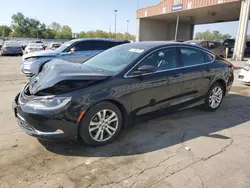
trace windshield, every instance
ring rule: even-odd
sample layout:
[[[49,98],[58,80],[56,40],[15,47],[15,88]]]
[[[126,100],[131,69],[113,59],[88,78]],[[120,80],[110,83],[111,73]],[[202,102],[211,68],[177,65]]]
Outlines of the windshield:
[[[76,42],[73,40],[69,41],[64,43],[58,48],[53,51],[56,51],[58,53],[62,52],[66,49],[71,45]]]
[[[114,73],[120,72],[122,70],[128,65],[141,55],[143,54],[145,50],[144,49],[140,49],[134,48],[129,44],[125,44],[123,45],[117,46],[107,50],[103,52],[84,62],[84,65],[86,65],[96,69],[107,71]]]

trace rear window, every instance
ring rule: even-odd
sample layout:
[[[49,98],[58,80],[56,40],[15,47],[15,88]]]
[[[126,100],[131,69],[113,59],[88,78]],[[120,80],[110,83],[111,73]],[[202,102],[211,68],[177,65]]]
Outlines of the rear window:
[[[196,49],[185,47],[187,48],[180,48],[181,54],[181,58],[184,65],[185,66],[192,66],[201,64],[205,63],[204,58],[204,57],[201,51]]]
[[[13,41],[14,42],[11,41],[12,42],[7,41],[9,42],[6,42],[5,41],[4,46],[9,47],[20,47],[22,46],[18,43]]]
[[[206,63],[211,62],[213,61],[214,57],[212,55],[205,52],[203,52],[204,58]]]

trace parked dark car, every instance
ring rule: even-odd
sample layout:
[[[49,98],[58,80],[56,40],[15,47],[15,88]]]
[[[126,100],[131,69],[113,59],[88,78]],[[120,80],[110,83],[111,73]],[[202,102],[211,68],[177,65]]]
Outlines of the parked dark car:
[[[12,41],[5,41],[2,47],[1,48],[0,52],[2,56],[7,55],[23,55],[23,51],[21,46],[18,42]]]
[[[197,40],[191,40],[189,41],[185,41],[185,43],[186,43],[198,46],[209,50],[215,54],[222,57],[225,57],[225,47],[219,42],[213,41]]]
[[[36,76],[32,77],[30,81],[15,98],[13,105],[14,112],[21,128],[28,134],[43,139],[77,139],[78,136],[90,145],[95,146],[106,144],[117,138],[122,129],[130,125],[131,120],[137,117],[148,116],[153,112],[157,113],[183,109],[199,104],[203,104],[205,109],[211,111],[215,111],[220,105],[225,95],[231,88],[234,78],[232,64],[220,57],[203,48],[182,43],[152,42],[143,42],[139,43],[133,43],[117,46],[107,50],[93,57],[82,64],[67,63],[62,60],[55,59],[45,65],[44,69]]]
[[[0,37],[0,50],[1,48],[2,47],[4,43],[4,39]]]
[[[229,49],[229,55],[232,55],[234,51],[235,41],[235,39],[225,39],[227,40],[223,41],[223,45],[227,48]],[[250,53],[250,41],[246,41],[245,46],[244,56],[245,55],[249,55]]]
[[[229,54],[233,54],[235,42],[235,39],[225,39],[222,44],[224,45],[222,46],[226,46],[224,47],[230,49],[228,50]]]
[[[246,42],[245,55],[248,55],[249,57],[250,53],[250,41],[248,41]]]

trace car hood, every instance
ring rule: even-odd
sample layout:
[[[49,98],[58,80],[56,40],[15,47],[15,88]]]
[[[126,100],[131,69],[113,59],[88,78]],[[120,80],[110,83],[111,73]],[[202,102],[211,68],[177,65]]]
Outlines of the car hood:
[[[29,90],[30,94],[35,94],[40,91],[49,88],[53,87],[56,84],[62,81],[70,81],[70,80],[74,81],[78,80],[81,81],[102,80],[112,76],[110,73],[100,71],[92,68],[83,64],[77,63],[73,63],[57,59],[53,60],[52,60],[46,64],[45,65],[42,71],[36,76],[32,77],[29,83]]]
[[[56,56],[58,53],[52,50],[43,50],[41,51],[34,52],[24,55],[23,54],[23,59],[25,59],[33,57],[47,57]]]

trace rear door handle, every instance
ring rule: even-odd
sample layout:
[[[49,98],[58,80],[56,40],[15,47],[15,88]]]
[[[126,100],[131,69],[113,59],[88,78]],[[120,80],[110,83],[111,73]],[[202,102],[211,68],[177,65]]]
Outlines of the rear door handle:
[[[208,68],[204,70],[208,71],[206,72],[211,72],[211,68]]]

